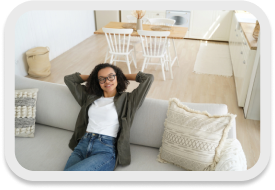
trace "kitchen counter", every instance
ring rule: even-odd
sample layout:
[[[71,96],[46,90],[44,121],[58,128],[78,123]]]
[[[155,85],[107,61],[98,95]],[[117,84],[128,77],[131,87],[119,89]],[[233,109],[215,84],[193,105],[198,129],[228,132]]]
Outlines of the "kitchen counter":
[[[248,12],[246,12],[242,10],[235,10],[235,15],[236,19],[239,24],[239,25],[242,29],[244,33],[244,35],[248,43],[251,50],[257,50],[257,39],[256,39],[252,36],[254,29],[256,25],[256,22],[257,18],[252,14]]]
[[[235,13],[235,15],[237,19],[238,22],[241,23],[239,22],[250,23],[256,23],[257,18],[253,15],[249,13],[243,13],[237,12],[239,13]]]
[[[247,11],[239,10],[234,10],[236,14],[237,13],[241,13],[248,14],[252,14],[248,12]]]
[[[240,25],[243,31],[245,37],[248,43],[251,50],[257,50],[257,39],[256,39],[252,36],[254,29],[256,25],[257,24],[251,23],[245,23],[241,22]]]

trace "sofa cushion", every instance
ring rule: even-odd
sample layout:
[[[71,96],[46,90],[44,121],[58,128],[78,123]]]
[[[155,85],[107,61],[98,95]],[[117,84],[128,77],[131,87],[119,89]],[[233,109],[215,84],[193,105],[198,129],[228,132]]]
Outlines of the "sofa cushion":
[[[65,130],[39,124],[36,123],[35,127],[36,129],[36,133],[34,138],[27,138],[15,137],[15,155],[18,162],[21,166],[28,170],[35,171],[58,171],[63,170],[68,159],[72,151],[68,146],[69,141],[73,133],[72,131]]]
[[[116,171],[185,171],[185,170],[176,166],[171,164],[167,164],[159,163],[156,158],[160,150],[156,148],[143,146],[131,144],[130,146],[131,152],[131,164],[126,166],[117,165]]]
[[[28,170],[35,171],[63,171],[67,161],[72,152],[70,148],[69,150],[68,144],[73,132],[44,125],[36,124],[36,134],[34,138],[27,138],[15,137],[15,154],[17,160],[21,166]],[[155,148],[148,147],[136,145],[131,144],[130,148],[131,150],[131,164],[127,166],[118,166],[116,171],[170,171],[182,171],[182,169],[177,167],[173,165],[159,163],[156,159],[159,150]]]
[[[219,160],[221,151],[227,138],[228,132],[232,125],[232,121],[235,119],[236,115],[227,113],[222,115],[212,115],[207,112],[203,112],[191,109],[183,104],[176,98],[171,98],[169,101],[169,107],[167,113],[167,117],[164,124],[165,126],[164,132],[162,140],[162,145],[160,149],[159,161],[165,161],[179,166],[188,170],[197,171],[210,170],[214,171]]]
[[[32,89],[27,89],[15,90],[15,136],[24,137],[34,137],[35,129],[36,108],[37,96],[37,92],[40,90],[36,88]]]
[[[131,129],[130,138],[130,142],[134,144],[148,146],[157,148],[161,147],[162,141],[162,137],[164,130],[164,124],[168,108],[168,100],[163,100],[148,98],[146,98],[142,106],[137,110]],[[194,103],[181,102],[182,104],[187,106],[192,109],[202,111],[206,111],[213,115],[220,115],[227,114],[228,112],[227,106],[224,104],[195,103]],[[232,127],[228,134],[228,138],[232,138],[235,139],[236,137],[235,118],[232,125]]]

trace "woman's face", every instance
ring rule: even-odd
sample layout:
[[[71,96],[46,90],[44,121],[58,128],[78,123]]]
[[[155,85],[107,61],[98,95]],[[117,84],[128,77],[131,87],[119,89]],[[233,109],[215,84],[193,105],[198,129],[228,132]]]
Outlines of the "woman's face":
[[[115,76],[114,77],[113,81],[111,81],[106,78],[105,79],[105,83],[101,84],[101,82],[99,82],[99,84],[103,91],[110,93],[110,92],[115,91],[116,91],[117,83],[117,77]],[[98,73],[98,79],[103,79],[103,77],[107,77],[111,78],[111,74],[112,75],[116,75],[115,71],[111,67],[107,67],[103,69],[101,69]],[[104,83],[104,80],[103,81]]]

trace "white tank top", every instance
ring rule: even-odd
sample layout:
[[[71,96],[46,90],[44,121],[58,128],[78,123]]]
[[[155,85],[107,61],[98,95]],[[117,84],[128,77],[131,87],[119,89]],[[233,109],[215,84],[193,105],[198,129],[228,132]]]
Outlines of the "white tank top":
[[[102,97],[93,102],[95,103],[93,103],[89,108],[88,113],[89,118],[88,121],[87,131],[90,132],[101,134],[114,137],[117,137],[117,133],[119,128],[119,124],[117,112],[114,103],[114,97],[110,97],[104,98],[106,97]]]

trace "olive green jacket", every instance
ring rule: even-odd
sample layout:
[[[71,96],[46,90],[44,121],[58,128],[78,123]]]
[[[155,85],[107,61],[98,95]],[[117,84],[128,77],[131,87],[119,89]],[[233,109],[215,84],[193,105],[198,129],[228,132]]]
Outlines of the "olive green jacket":
[[[152,74],[148,74],[138,71],[136,78],[136,82],[140,83],[138,87],[131,92],[117,92],[114,98],[114,102],[118,115],[119,124],[119,128],[117,136],[117,155],[115,169],[118,164],[123,165],[129,165],[131,161],[130,144],[129,140],[130,136],[130,128],[134,119],[135,114],[144,101],[147,94],[154,80],[154,76]],[[64,78],[65,83],[78,103],[82,107],[79,114],[75,125],[75,129],[69,144],[70,149],[73,151],[82,137],[86,132],[87,127],[88,123],[88,110],[90,105],[96,100],[100,98],[99,96],[95,95],[88,94],[85,90],[85,85],[81,85],[81,83],[86,82],[78,75],[82,75],[78,72],[70,75],[66,75]]]

